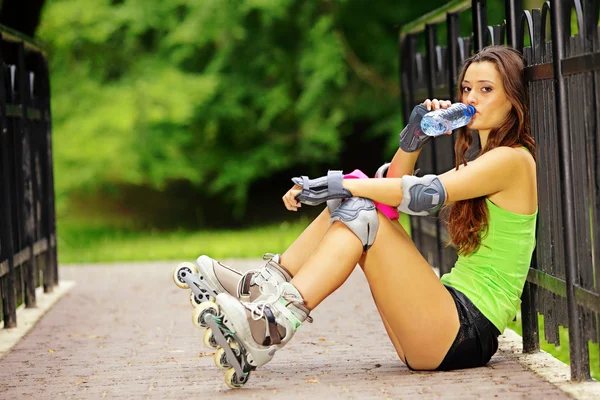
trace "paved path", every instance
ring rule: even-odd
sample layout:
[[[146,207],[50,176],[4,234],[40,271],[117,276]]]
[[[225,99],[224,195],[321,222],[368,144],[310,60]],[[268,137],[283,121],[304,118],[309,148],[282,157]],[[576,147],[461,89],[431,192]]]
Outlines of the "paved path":
[[[213,365],[212,351],[202,346],[201,331],[191,324],[192,309],[188,302],[189,291],[180,290],[172,283],[171,274],[175,263],[139,263],[139,264],[60,267],[61,279],[78,282],[38,324],[0,363],[0,399],[107,399],[183,398],[279,399],[458,398],[528,398],[561,399],[569,397],[518,363],[513,355],[499,352],[486,367],[460,371],[427,373],[409,371],[398,359],[379,319],[362,271],[356,270],[347,283],[312,313],[315,323],[305,325],[285,349],[278,353],[272,362],[254,372],[244,389],[230,390],[224,385],[224,373]],[[236,261],[231,264],[241,269],[257,266],[259,261]]]

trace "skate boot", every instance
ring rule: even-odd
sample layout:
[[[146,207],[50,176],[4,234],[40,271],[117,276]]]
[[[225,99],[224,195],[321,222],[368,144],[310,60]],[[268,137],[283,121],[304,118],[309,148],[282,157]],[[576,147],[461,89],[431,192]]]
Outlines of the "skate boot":
[[[244,274],[222,263],[204,255],[200,256],[197,260],[196,265],[188,262],[182,263],[175,269],[173,277],[175,284],[181,288],[191,288],[190,302],[194,308],[192,320],[196,327],[207,327],[204,318],[207,313],[219,316],[219,309],[214,300],[219,293],[226,293],[246,301],[253,301],[261,295],[261,286],[266,282],[277,284],[291,280],[291,274],[284,267],[279,264],[280,256],[268,253],[262,256],[266,263],[257,269],[248,271]],[[205,344],[210,347],[216,347],[215,343],[204,340]]]
[[[226,293],[222,293],[217,296],[216,301],[222,311],[220,316],[209,315],[206,319],[209,328],[206,332],[218,346],[214,358],[215,363],[219,368],[227,369],[225,380],[227,385],[232,388],[241,387],[246,383],[252,370],[269,362],[273,357],[276,351],[282,348],[294,335],[304,321],[312,322],[309,309],[305,306],[301,295],[291,283],[284,282],[276,285],[263,284],[263,295],[253,302],[244,302]]]

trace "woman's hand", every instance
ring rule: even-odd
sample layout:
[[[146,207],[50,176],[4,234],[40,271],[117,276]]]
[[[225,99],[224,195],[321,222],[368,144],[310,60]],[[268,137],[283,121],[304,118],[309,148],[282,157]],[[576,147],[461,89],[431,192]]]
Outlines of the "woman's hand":
[[[301,203],[296,200],[296,196],[302,191],[302,187],[298,185],[294,185],[282,198],[283,201],[286,208],[291,211],[297,211],[298,207],[301,207]]]
[[[425,105],[428,111],[433,109],[433,111],[437,110],[441,108],[445,109],[451,106],[451,101],[447,100],[440,100],[436,99],[430,100],[431,99],[426,99],[423,104]],[[444,132],[444,135],[451,135],[453,131],[446,131],[448,132]]]
[[[432,110],[437,110],[441,108],[445,108],[444,109],[448,108],[452,104],[451,101],[447,100],[440,100],[436,99],[430,100],[431,99],[426,99],[423,104],[425,105],[428,111]]]

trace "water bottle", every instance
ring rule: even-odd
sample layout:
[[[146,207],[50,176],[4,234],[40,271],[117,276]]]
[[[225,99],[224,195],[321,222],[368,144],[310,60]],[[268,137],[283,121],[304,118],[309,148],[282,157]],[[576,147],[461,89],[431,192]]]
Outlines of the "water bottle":
[[[429,136],[438,136],[444,133],[466,125],[469,123],[476,110],[472,105],[468,106],[462,103],[456,103],[445,109],[441,109],[430,112],[424,115],[420,123],[422,131]]]

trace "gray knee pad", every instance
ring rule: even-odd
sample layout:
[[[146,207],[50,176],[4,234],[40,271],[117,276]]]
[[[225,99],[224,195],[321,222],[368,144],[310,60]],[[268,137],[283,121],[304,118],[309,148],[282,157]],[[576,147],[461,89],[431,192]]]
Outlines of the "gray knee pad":
[[[368,250],[372,245],[375,239],[378,229],[378,219],[376,206],[371,200],[359,197],[351,197],[336,208],[331,214],[330,222],[340,221],[348,227],[361,241],[363,245],[363,251]]]
[[[331,199],[333,200],[328,200],[326,204],[330,213],[332,213],[341,205],[342,201],[342,199]]]
[[[398,211],[404,213],[411,215],[422,216],[432,214],[439,210],[444,204],[446,200],[446,190],[442,183],[436,175],[427,175],[420,177],[406,175],[401,178],[403,197],[401,204],[398,207]]]

